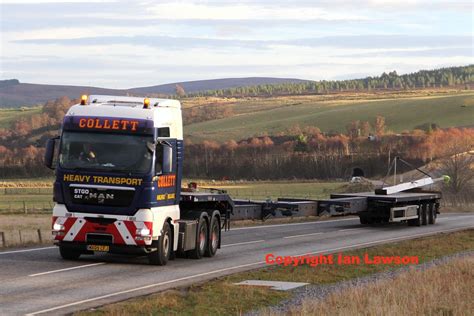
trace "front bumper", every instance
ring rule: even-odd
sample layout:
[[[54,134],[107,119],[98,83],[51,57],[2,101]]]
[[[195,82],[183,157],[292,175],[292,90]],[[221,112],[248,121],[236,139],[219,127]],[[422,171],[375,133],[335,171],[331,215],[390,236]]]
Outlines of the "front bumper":
[[[152,252],[157,251],[157,249],[150,246],[135,246],[127,245],[105,244],[100,244],[102,245],[109,246],[109,251],[106,253],[120,254],[141,255],[145,255]],[[84,254],[93,254],[94,252],[87,249],[88,243],[72,242],[56,241],[55,244],[57,246],[62,247],[83,253]]]

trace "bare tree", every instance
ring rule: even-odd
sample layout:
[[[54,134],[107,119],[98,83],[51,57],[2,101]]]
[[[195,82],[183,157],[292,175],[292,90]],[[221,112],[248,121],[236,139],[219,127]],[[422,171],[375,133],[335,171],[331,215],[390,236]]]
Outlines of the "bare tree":
[[[469,142],[464,142],[462,143],[458,143],[450,148],[454,153],[443,160],[441,169],[443,173],[450,177],[450,181],[446,188],[447,193],[452,194],[454,205],[461,201],[465,203],[472,203],[474,192],[474,150],[472,152],[473,144]]]

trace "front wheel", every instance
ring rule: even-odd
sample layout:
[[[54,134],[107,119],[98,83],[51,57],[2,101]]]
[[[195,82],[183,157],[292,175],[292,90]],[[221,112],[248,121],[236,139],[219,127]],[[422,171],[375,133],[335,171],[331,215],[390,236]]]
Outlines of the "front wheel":
[[[165,222],[163,226],[162,233],[158,240],[158,250],[150,253],[148,257],[150,264],[164,266],[162,265],[166,265],[170,257],[171,249],[171,230],[168,222]]]
[[[63,246],[59,246],[59,251],[62,258],[66,260],[76,260],[80,257],[81,253],[77,251]]]

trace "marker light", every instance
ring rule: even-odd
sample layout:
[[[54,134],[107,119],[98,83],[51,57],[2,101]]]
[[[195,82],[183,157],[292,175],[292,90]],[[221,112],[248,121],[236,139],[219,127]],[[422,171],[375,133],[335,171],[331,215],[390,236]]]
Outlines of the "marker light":
[[[80,104],[82,105],[86,105],[87,99],[88,99],[87,95],[83,95],[81,96],[81,100]]]
[[[144,100],[144,104],[143,108],[145,109],[149,109],[150,107],[150,99],[146,98]]]

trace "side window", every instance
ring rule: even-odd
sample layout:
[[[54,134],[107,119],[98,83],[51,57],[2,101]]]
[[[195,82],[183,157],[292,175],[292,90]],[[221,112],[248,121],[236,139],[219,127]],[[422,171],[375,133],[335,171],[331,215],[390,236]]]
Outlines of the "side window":
[[[169,138],[170,136],[170,131],[169,127],[165,127],[161,128],[158,128],[158,137],[160,137]]]
[[[156,146],[155,155],[156,155],[155,160],[155,174],[162,174],[163,172],[163,145],[160,143],[159,142]]]

